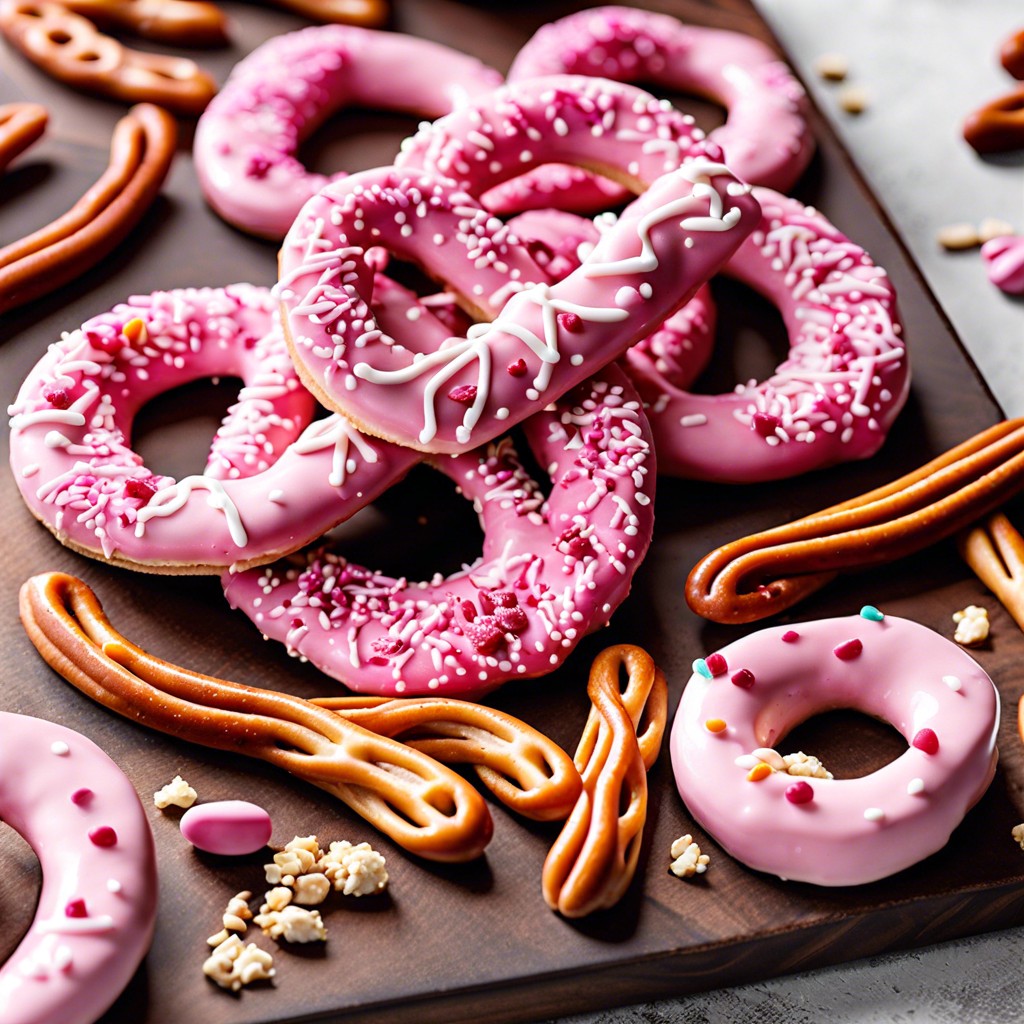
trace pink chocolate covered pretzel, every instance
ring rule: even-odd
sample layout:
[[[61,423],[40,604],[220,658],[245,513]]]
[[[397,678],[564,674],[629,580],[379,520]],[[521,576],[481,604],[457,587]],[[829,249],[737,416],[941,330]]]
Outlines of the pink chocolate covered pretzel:
[[[742,180],[788,192],[813,155],[814,143],[806,121],[806,93],[786,65],[767,45],[751,36],[735,32],[687,25],[668,15],[619,6],[607,6],[585,10],[542,26],[520,51],[509,70],[509,82],[555,74],[596,76],[707,97],[727,108],[727,121],[707,136],[724,149],[726,165]],[[565,167],[530,173],[486,196],[485,205],[501,213],[538,205],[577,210],[600,210],[622,200],[623,193],[609,193],[607,183],[598,182],[576,169]]]
[[[537,463],[547,468],[554,484],[548,500],[521,464],[508,438],[454,458],[434,458],[433,465],[452,479],[478,510],[485,535],[482,558],[458,573],[421,582],[376,574],[327,547],[273,566],[223,575],[228,602],[244,611],[261,630],[356,691],[390,696],[438,693],[450,696],[481,695],[510,679],[545,674],[557,668],[584,635],[605,624],[630,589],[631,579],[649,544],[653,522],[654,455],[640,401],[620,371],[612,366],[524,423],[523,428]]]
[[[681,306],[735,249],[757,219],[757,202],[717,159],[717,146],[707,152],[693,140],[687,120],[631,85],[560,76],[505,88],[424,128],[404,149],[400,167],[363,173],[330,185],[304,207],[282,246],[278,291],[284,308],[284,326],[301,378],[323,403],[344,413],[365,431],[426,451],[455,453],[489,440],[593,374]],[[619,176],[645,193],[632,203],[577,271],[551,286],[515,238],[460,188],[481,192],[522,170],[555,159],[573,159]],[[370,246],[383,246],[445,280],[463,306],[493,322],[476,324],[440,349],[427,349],[411,336],[385,336],[367,311],[373,296],[363,256]]]
[[[197,126],[194,153],[200,184],[207,201],[224,219],[248,232],[275,240],[283,237],[304,203],[332,180],[346,176],[344,172],[331,176],[309,172],[296,156],[301,143],[335,112],[347,106],[406,111],[432,119],[449,112],[474,95],[496,88],[502,75],[477,60],[442,45],[407,35],[348,26],[328,25],[277,36],[260,46],[235,67],[221,92],[207,108]]]
[[[981,253],[986,266],[986,271],[991,282],[1008,294],[1024,294],[1024,236],[1014,236],[1010,235],[991,239],[982,246]]]

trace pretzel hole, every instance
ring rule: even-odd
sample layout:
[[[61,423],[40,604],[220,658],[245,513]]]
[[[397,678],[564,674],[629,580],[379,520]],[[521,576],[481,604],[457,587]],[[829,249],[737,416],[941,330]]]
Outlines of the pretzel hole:
[[[81,62],[92,62],[100,60],[100,55],[92,50],[77,54],[76,59]]]
[[[0,964],[4,964],[21,942],[34,916],[41,882],[41,868],[37,857],[29,844],[12,828],[0,822],[0,903],[4,916],[4,927],[0,933]]]
[[[65,30],[60,28],[52,28],[47,34],[47,38],[56,45],[64,45],[68,43],[72,40],[72,35]]]
[[[313,171],[334,175],[342,168],[349,173],[392,164],[403,139],[415,133],[421,119],[412,115],[391,111],[375,111],[364,108],[350,107],[335,113],[301,144],[298,156],[302,163]]]
[[[860,778],[877,771],[893,761],[907,750],[908,744],[902,735],[890,724],[853,709],[836,709],[814,715],[795,727],[782,738],[775,740],[774,747],[782,754],[802,751],[817,758],[836,779]]]
[[[44,18],[44,13],[36,7],[28,6],[23,6],[18,8],[17,13],[22,16],[40,19]]]

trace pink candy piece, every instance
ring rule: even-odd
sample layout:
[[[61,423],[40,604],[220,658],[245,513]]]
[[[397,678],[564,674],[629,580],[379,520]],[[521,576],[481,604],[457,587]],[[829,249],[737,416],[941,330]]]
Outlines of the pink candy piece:
[[[185,812],[180,821],[180,829],[186,840],[199,850],[213,854],[231,856],[244,855],[256,852],[266,846],[272,834],[272,824],[269,814],[256,804],[240,800],[196,804]]]
[[[987,241],[982,247],[981,253],[987,267],[987,271],[990,281],[1005,292],[1016,295],[1024,294],[1024,236],[1004,236]]]
[[[194,158],[200,184],[207,201],[224,219],[251,233],[278,240],[283,237],[305,201],[345,172],[330,177],[307,171],[297,157],[300,144],[332,114],[347,106],[404,111],[433,119],[450,111],[470,96],[493,89],[502,82],[502,75],[475,59],[439,44],[403,34],[328,24],[278,36],[261,45],[235,67],[224,86],[199,118],[194,143]]]

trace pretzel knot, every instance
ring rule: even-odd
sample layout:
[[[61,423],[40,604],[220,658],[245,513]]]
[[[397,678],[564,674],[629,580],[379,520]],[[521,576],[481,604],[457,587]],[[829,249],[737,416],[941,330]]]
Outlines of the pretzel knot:
[[[588,685],[592,707],[574,759],[583,781],[583,791],[566,824],[545,860],[542,877],[543,895],[549,906],[567,917],[580,917],[612,906],[623,896],[636,871],[647,809],[647,772],[658,756],[667,720],[667,687],[664,675],[646,652],[636,646],[620,645],[603,650],[593,662]],[[623,668],[628,676],[623,690],[620,681]]]
[[[412,854],[439,861],[464,861],[481,854],[494,829],[484,800],[464,779],[419,751],[375,734],[303,699],[191,672],[148,654],[113,629],[92,590],[81,580],[60,572],[31,577],[21,588],[20,611],[25,630],[45,660],[68,681],[101,704],[132,720],[190,742],[263,759],[333,794]]]

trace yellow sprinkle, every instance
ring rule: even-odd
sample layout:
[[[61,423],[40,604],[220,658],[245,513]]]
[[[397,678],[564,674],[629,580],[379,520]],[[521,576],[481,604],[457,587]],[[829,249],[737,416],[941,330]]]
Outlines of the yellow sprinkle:
[[[719,733],[725,730],[727,726],[724,720],[716,718],[712,718],[707,720],[705,724],[706,729],[713,733]]]
[[[754,766],[749,772],[746,777],[748,781],[755,782],[761,781],[773,773],[773,769],[767,764],[762,762]]]
[[[122,329],[122,333],[128,341],[130,345],[134,346],[146,340],[146,326],[143,320],[139,318],[134,318],[125,323]]]

